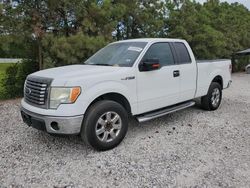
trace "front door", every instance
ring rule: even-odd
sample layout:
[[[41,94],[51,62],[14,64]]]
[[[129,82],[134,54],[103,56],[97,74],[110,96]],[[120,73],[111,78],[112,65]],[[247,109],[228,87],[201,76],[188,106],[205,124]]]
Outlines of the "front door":
[[[138,114],[154,110],[175,104],[179,101],[180,78],[178,75],[178,66],[175,62],[170,45],[166,42],[159,42],[151,45],[143,57],[141,63],[147,59],[155,59],[159,60],[160,68],[156,70],[141,72],[138,68],[137,79],[137,86],[138,108]]]

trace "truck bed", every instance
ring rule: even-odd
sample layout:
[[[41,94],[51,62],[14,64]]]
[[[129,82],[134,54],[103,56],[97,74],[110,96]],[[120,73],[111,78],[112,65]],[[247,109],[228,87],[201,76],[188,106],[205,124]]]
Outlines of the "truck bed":
[[[230,71],[229,70],[231,62],[231,60],[229,59],[220,59],[216,60],[202,60],[196,61],[197,63],[197,68],[198,72],[197,79],[197,88],[196,97],[200,97],[206,95],[208,90],[208,88],[213,78],[218,75],[222,77],[223,79],[223,89],[227,87],[228,83],[231,79]]]
[[[197,63],[217,63],[225,61],[231,61],[228,59],[215,59],[213,60],[196,60]]]

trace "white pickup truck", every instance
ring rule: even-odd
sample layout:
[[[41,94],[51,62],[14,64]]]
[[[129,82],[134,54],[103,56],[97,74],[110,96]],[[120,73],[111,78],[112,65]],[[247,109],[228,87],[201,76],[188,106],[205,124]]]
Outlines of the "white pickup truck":
[[[66,66],[44,70],[29,75],[26,80],[24,87],[24,98],[21,103],[21,112],[24,122],[30,126],[47,132],[53,134],[80,134],[85,142],[98,150],[107,150],[115,147],[122,141],[126,134],[128,126],[128,120],[129,116],[134,116],[140,123],[173,112],[195,105],[194,99],[201,97],[201,103],[203,108],[207,110],[215,110],[220,106],[222,95],[222,89],[229,88],[231,81],[231,60],[202,61],[197,62],[189,45],[185,40],[175,39],[135,39],[116,42],[110,44],[100,50],[86,61],[81,64]]]

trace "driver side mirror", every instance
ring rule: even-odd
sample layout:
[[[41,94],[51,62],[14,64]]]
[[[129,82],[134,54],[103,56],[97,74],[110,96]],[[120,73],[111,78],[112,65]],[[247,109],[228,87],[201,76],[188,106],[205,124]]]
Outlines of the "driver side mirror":
[[[142,61],[139,65],[139,70],[142,72],[156,70],[160,68],[160,66],[159,59],[146,59]]]

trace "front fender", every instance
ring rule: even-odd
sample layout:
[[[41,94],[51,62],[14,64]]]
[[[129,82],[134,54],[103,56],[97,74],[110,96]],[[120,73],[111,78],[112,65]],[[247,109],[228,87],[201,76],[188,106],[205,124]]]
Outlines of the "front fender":
[[[128,101],[130,105],[132,114],[136,113],[137,109],[136,96],[136,90],[135,86],[133,86],[132,82],[130,85],[126,85],[121,83],[117,81],[104,81],[93,85],[86,90],[87,91],[83,90],[82,95],[82,100],[84,100],[84,106],[83,108],[84,112],[86,111],[89,106],[94,100],[102,95],[110,93],[115,93],[123,95]]]

